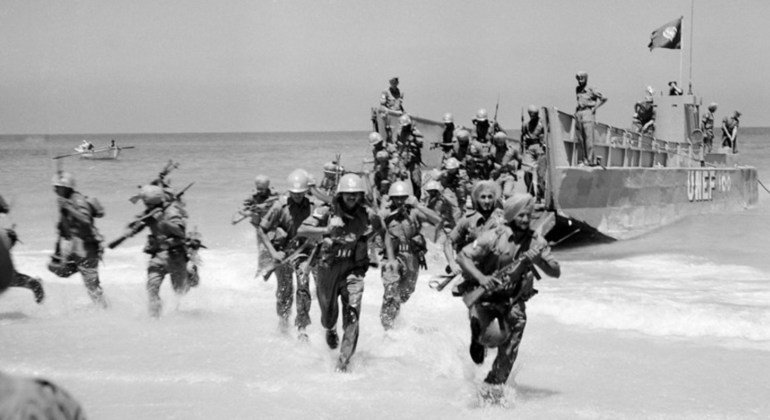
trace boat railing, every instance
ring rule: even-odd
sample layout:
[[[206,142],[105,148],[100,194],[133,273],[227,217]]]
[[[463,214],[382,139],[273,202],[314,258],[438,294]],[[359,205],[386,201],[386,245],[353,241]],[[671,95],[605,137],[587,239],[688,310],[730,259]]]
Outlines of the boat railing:
[[[603,123],[595,123],[593,128],[594,146],[594,153],[601,161],[604,167],[689,167],[700,166],[701,145],[691,143],[687,140],[682,142],[668,141],[627,129],[616,127]],[[564,147],[566,165],[573,166],[578,166],[578,154],[581,147],[574,117],[570,114],[557,110],[556,122],[551,120],[549,135],[556,136]],[[553,144],[560,144],[555,140]]]

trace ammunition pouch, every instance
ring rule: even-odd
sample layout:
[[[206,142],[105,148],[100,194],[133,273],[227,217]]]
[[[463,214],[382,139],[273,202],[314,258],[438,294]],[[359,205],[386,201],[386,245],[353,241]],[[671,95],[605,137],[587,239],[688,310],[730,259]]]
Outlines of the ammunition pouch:
[[[59,277],[65,278],[69,277],[78,271],[77,264],[72,260],[66,258],[59,254],[56,253],[51,256],[51,260],[47,266],[50,271]]]

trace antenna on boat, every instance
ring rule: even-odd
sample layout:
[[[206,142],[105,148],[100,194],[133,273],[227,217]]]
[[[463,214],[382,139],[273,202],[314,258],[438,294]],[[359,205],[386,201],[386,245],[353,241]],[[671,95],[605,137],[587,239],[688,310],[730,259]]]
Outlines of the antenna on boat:
[[[693,36],[694,16],[694,0],[691,0],[691,5],[690,28],[690,39],[689,70],[688,91],[688,95],[693,95],[692,86],[692,66],[693,46],[694,40]]]

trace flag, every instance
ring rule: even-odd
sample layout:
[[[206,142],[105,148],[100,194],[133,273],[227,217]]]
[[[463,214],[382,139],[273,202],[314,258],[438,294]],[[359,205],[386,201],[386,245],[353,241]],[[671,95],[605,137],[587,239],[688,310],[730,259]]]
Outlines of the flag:
[[[655,30],[651,34],[651,39],[648,46],[651,50],[655,48],[677,49],[681,49],[681,33],[682,17],[679,18],[664,25]]]

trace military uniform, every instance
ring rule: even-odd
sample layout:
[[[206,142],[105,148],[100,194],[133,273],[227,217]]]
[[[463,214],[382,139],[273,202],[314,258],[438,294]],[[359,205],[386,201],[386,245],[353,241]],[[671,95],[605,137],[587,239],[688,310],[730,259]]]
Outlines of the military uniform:
[[[525,302],[536,293],[533,286],[533,275],[529,271],[521,277],[481,297],[469,310],[472,338],[474,344],[484,340],[484,333],[492,322],[497,322],[500,331],[504,331],[502,342],[497,344],[498,352],[491,369],[484,382],[495,385],[506,383],[517,355],[526,323],[526,309]],[[530,249],[540,249],[538,256],[532,260],[534,264],[550,272],[559,270],[558,262],[553,258],[546,241],[532,230],[518,239],[509,226],[501,226],[493,230],[485,232],[472,243],[467,245],[462,251],[484,275],[488,275],[520,258],[524,252]],[[466,282],[476,284],[476,280],[465,272]],[[484,360],[479,360],[473,360],[478,363]],[[480,343],[486,345],[490,343]]]
[[[504,197],[508,197],[513,194],[517,178],[516,171],[521,165],[522,159],[518,150],[504,143],[499,146],[493,145],[490,153],[495,167],[490,176],[492,180],[493,178],[500,186]]]
[[[701,120],[701,129],[703,133],[703,141],[704,153],[710,153],[713,147],[714,131],[714,123],[715,117],[712,111],[707,111],[703,116]]]
[[[281,197],[270,209],[262,219],[260,226],[265,232],[269,232],[280,227],[286,234],[285,239],[279,242],[272,243],[275,249],[289,255],[301,245],[300,239],[296,237],[297,229],[311,214],[313,207],[309,199],[305,196],[300,203],[296,203],[292,198]],[[275,271],[277,283],[276,294],[276,312],[281,319],[288,320],[292,304],[293,286],[293,277],[296,271],[297,277],[296,300],[296,307],[297,315],[294,323],[301,330],[311,323],[309,315],[311,302],[309,278],[296,270],[294,266],[287,265],[278,267]]]
[[[149,311],[151,316],[158,317],[162,308],[162,304],[159,292],[164,276],[169,275],[174,292],[179,295],[187,293],[190,287],[197,285],[197,273],[192,267],[188,268],[188,252],[186,242],[186,214],[178,202],[175,202],[155,217],[150,219],[147,224],[150,230],[144,250],[151,257],[148,266],[147,290],[149,301]]]
[[[373,212],[360,204],[350,211],[344,210],[338,195],[331,205],[324,205],[315,209],[313,214],[302,224],[313,227],[328,227],[331,217],[340,217],[345,226],[333,228],[331,235],[325,236],[321,247],[316,280],[316,291],[321,314],[321,324],[328,330],[335,330],[341,304],[344,331],[338,365],[342,369],[346,368],[356,348],[358,338],[362,296],[364,288],[364,277],[369,265],[367,241],[367,235],[372,229]]]
[[[423,222],[428,222],[427,218],[416,208],[405,206],[400,209],[384,209],[381,215],[387,232],[385,240],[390,241],[394,254],[396,265],[391,261],[384,265],[382,271],[382,277],[384,288],[383,301],[380,314],[381,323],[385,329],[391,329],[400,309],[401,304],[406,302],[414,291],[419,272],[421,253],[424,257],[425,250],[425,241],[420,233]]]
[[[443,195],[453,206],[457,206],[460,210],[461,214],[465,212],[467,196],[466,185],[469,181],[465,171],[461,169],[454,173],[443,169],[436,179],[442,186],[444,188]]]
[[[586,86],[576,86],[576,95],[577,105],[575,114],[576,128],[580,148],[582,151],[581,161],[592,163],[595,157],[593,149],[595,133],[594,131],[595,117],[594,109],[597,104],[604,100],[604,96],[594,88]]]
[[[655,131],[654,123],[655,117],[655,111],[653,102],[651,98],[649,98],[635,104],[635,111],[633,125],[634,130],[639,133],[653,136]],[[648,125],[651,121],[652,123]]]
[[[422,174],[421,170],[422,158],[423,135],[416,129],[410,125],[403,127],[399,134],[397,144],[400,157],[404,165],[410,176],[415,196],[419,199],[421,197],[422,179]]]
[[[26,288],[33,291],[36,303],[41,303],[45,296],[41,278],[32,277],[14,270],[12,274],[9,278],[9,282],[7,287],[15,287]],[[18,241],[18,237],[13,229],[0,229],[0,241],[7,250],[10,250]],[[7,212],[7,210],[3,212],[2,204],[4,204],[0,195],[0,213]],[[2,291],[3,287],[0,287],[0,291]]]
[[[248,214],[250,218],[250,223],[258,230],[261,222],[264,216],[279,197],[275,192],[271,191],[267,194],[261,195],[255,194],[244,200],[242,212]],[[260,272],[271,265],[272,259],[269,253],[261,242],[258,234],[257,236],[258,265]],[[274,236],[272,233],[269,237]]]
[[[103,212],[94,200],[89,200],[80,193],[73,191],[69,198],[59,197],[60,209],[60,217],[57,225],[59,233],[58,247],[63,258],[75,264],[82,277],[90,298],[94,302],[106,307],[107,305],[100,282],[98,272],[98,266],[103,250],[102,244],[103,238],[94,224],[94,217],[103,217]]]
[[[734,116],[725,116],[722,121],[723,137],[723,142],[721,146],[731,148],[733,153],[737,153],[737,129],[739,126],[739,119]],[[735,137],[731,140],[729,136],[726,133],[732,134],[735,129]]]

